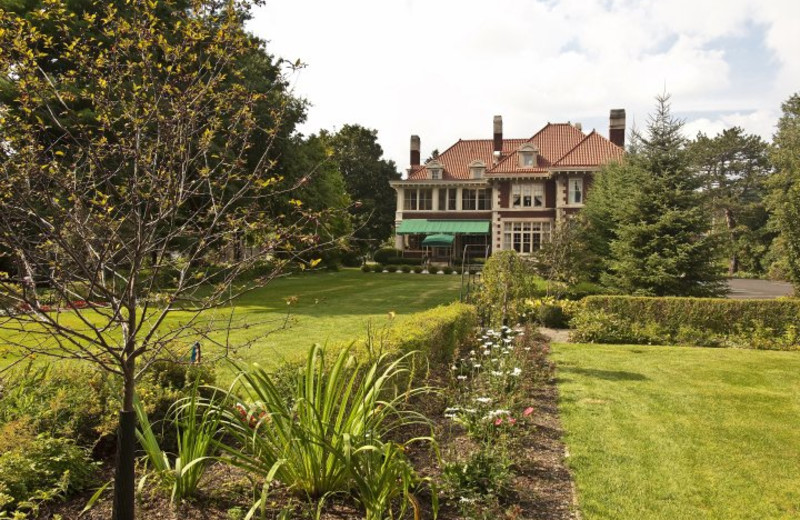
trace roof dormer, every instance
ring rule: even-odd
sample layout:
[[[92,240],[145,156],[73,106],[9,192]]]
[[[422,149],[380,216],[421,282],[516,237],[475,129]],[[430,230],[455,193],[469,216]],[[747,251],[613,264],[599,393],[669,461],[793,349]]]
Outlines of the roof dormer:
[[[430,161],[425,165],[429,172],[431,180],[442,180],[443,165],[439,161],[434,159]]]
[[[477,160],[473,160],[469,165],[470,178],[477,179],[483,178],[483,176],[486,170],[486,165],[483,161]]]
[[[519,167],[524,168],[535,168],[537,165],[537,161],[539,150],[533,143],[525,143],[518,149],[519,163]]]

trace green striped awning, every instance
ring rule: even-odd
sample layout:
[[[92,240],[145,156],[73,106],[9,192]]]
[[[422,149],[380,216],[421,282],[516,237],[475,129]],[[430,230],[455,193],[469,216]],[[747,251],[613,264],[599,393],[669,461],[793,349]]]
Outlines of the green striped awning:
[[[397,229],[397,234],[489,234],[490,230],[490,220],[438,220],[416,219],[401,220],[401,222]]]
[[[422,246],[443,247],[447,247],[452,246],[455,237],[453,235],[443,234],[435,234],[429,235],[422,241]]]

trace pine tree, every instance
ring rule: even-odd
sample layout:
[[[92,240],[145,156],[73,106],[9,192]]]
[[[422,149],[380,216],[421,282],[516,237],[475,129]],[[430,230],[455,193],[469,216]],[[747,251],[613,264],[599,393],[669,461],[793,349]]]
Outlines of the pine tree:
[[[711,232],[711,221],[704,207],[700,180],[691,168],[686,139],[682,133],[683,122],[671,116],[668,94],[657,97],[656,112],[650,117],[645,134],[633,132],[634,150],[623,164],[613,167],[619,170],[613,178],[623,181],[607,186],[608,196],[595,202],[595,193],[586,201],[589,206],[604,204],[608,228],[604,231],[608,239],[608,256],[602,281],[609,286],[624,293],[660,296],[704,296],[721,294],[725,289],[718,264],[718,240]]]
[[[796,293],[800,294],[800,92],[790,97],[783,105],[783,114],[778,123],[778,129],[774,137],[771,158],[776,169],[776,173],[770,181],[771,192],[769,204],[773,212],[772,219],[774,227],[780,232],[779,241],[782,247],[787,265],[787,275],[794,285]]]

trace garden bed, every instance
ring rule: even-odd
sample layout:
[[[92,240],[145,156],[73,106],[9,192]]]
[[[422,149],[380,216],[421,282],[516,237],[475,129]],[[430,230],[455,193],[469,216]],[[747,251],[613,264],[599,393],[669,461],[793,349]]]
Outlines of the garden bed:
[[[425,382],[443,390],[411,398],[409,408],[431,418],[431,426],[409,425],[391,435],[399,442],[434,432],[441,457],[426,443],[413,443],[404,451],[421,478],[429,478],[436,483],[435,487],[423,487],[415,493],[422,518],[433,518],[431,489],[438,490],[440,519],[481,518],[573,519],[574,502],[572,481],[563,461],[564,451],[561,426],[557,411],[557,396],[545,340],[532,334],[517,339],[513,361],[502,361],[505,370],[502,382],[490,373],[500,373],[499,364],[481,372],[473,366],[492,362],[479,351],[462,352],[454,365],[434,364]],[[243,519],[254,500],[254,489],[259,489],[260,481],[241,470],[216,462],[205,474],[197,496],[176,507],[170,506],[169,495],[150,485],[139,495],[138,518],[143,520],[171,518],[221,520]],[[299,498],[279,484],[270,490],[266,518],[294,518],[313,517],[314,502]],[[484,409],[501,406],[509,412],[476,424],[479,431],[454,419],[451,409],[477,400],[476,395],[489,395],[494,387],[495,391]],[[338,494],[325,500],[320,519],[364,519],[364,513],[352,495]],[[43,508],[40,518],[51,518],[56,514],[76,519],[93,493],[87,492],[62,503],[55,503]],[[108,492],[82,518],[99,520],[110,518],[111,498]],[[486,466],[475,465],[459,485],[454,483],[453,473],[460,465],[475,459],[485,455]],[[506,482],[502,490],[477,491],[476,480],[491,484],[498,478]],[[518,367],[527,377],[508,375]],[[106,468],[104,478],[110,478],[110,469]]]

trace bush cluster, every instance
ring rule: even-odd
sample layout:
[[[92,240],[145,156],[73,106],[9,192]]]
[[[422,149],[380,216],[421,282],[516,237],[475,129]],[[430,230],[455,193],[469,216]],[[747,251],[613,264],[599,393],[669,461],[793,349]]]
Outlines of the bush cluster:
[[[684,344],[702,346],[729,346],[745,348],[774,349],[795,349],[800,347],[800,300],[787,299],[769,300],[743,300],[696,298],[605,296],[592,296],[584,299],[582,309],[577,312],[571,323],[575,330],[572,336],[574,341],[609,343],[625,343]]]

